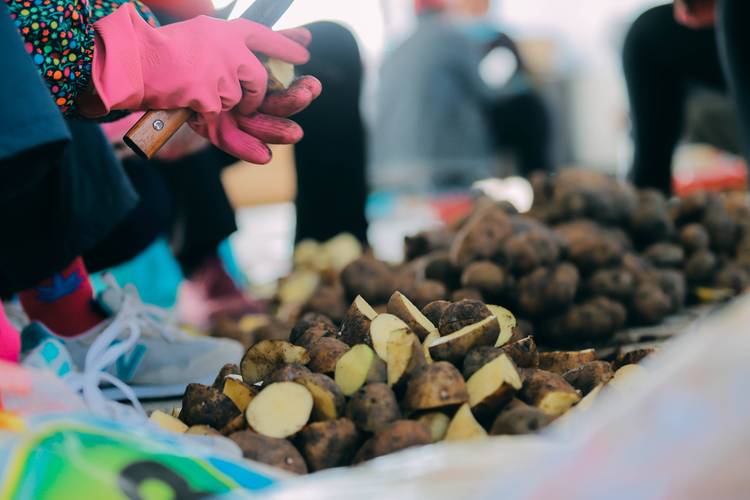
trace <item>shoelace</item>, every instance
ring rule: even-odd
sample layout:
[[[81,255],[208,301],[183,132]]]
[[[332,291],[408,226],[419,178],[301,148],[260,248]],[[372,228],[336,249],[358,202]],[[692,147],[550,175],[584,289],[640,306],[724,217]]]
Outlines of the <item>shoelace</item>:
[[[134,285],[128,284],[124,287],[120,286],[116,279],[111,274],[107,273],[102,276],[102,280],[107,284],[108,288],[114,291],[122,296],[124,300],[129,300],[131,304],[133,314],[137,319],[142,327],[141,332],[143,336],[159,335],[165,340],[171,342],[176,340],[185,334],[174,324],[168,311],[159,307],[147,304],[142,301]]]
[[[85,358],[83,371],[70,374],[65,380],[73,390],[81,393],[84,400],[91,411],[98,415],[120,421],[144,421],[145,412],[134,392],[128,385],[106,371],[119,358],[134,348],[141,335],[142,330],[139,324],[138,304],[131,294],[126,294],[121,309],[115,318],[98,336],[90,346]],[[131,403],[132,407],[112,401],[105,397],[100,388],[103,383],[108,383],[120,390]],[[127,336],[123,339],[121,335],[127,331]]]

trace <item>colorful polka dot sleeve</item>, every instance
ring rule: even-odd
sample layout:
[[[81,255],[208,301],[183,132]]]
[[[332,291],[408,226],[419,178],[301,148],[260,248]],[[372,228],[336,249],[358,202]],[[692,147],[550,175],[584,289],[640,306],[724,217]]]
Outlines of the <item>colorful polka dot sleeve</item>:
[[[75,112],[75,102],[79,94],[89,87],[94,47],[94,30],[93,25],[97,20],[110,14],[128,0],[4,0],[10,9],[11,16],[24,40],[26,49],[38,67],[50,90],[57,105],[64,114],[71,114]],[[156,25],[156,19],[147,8],[138,2],[132,2],[144,18],[152,25]]]

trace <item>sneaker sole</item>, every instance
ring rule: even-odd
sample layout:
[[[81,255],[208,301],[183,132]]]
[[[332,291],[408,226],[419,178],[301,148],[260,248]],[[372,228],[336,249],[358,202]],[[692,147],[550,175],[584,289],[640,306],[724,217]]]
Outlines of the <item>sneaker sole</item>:
[[[144,399],[159,399],[175,397],[183,397],[187,384],[174,384],[172,385],[131,385],[129,386],[134,392],[136,396],[139,400]],[[101,389],[102,394],[109,399],[116,401],[126,401],[127,397],[117,387],[106,387]],[[206,379],[194,381],[206,385],[211,385],[213,382],[213,376]]]

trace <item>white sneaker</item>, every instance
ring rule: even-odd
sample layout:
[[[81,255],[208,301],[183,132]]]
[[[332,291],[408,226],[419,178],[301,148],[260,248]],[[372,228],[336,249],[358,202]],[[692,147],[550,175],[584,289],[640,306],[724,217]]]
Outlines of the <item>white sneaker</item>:
[[[112,386],[102,389],[105,395],[114,399],[127,399],[128,395],[118,383],[112,382],[113,378],[128,384],[138,398],[157,398],[181,396],[187,384],[195,382],[210,384],[224,363],[239,363],[244,350],[240,344],[232,340],[195,336],[180,330],[165,310],[142,303],[134,286],[121,288],[111,276],[104,276],[108,287],[97,299],[101,307],[113,317],[88,332],[71,339],[62,338],[55,335],[39,323],[33,323],[24,330],[24,336],[30,335],[39,339],[54,338],[62,343],[70,355],[75,371],[82,373],[96,371],[111,375],[99,381]]]

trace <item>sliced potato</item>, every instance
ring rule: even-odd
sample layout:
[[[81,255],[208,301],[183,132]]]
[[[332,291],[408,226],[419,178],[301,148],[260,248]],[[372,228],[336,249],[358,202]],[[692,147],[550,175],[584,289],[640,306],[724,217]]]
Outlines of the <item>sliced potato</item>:
[[[500,409],[508,403],[522,386],[522,381],[514,364],[507,355],[502,354],[479,369],[466,383],[469,396],[469,404],[473,412],[479,418],[494,418]]]
[[[372,341],[370,337],[370,326],[371,322],[378,314],[364,298],[358,295],[353,302],[346,314],[342,324],[340,340],[351,346],[359,344],[366,344],[372,346]]]
[[[605,384],[611,380],[614,374],[610,363],[603,361],[592,361],[564,373],[563,378],[585,396],[596,387]]]
[[[560,351],[539,353],[539,367],[540,369],[561,375],[568,371],[578,367],[586,363],[597,360],[597,356],[594,348],[580,351]]]
[[[295,69],[294,65],[276,58],[268,58],[264,64],[268,74],[268,92],[277,92],[289,89],[295,78]]]
[[[248,349],[243,357],[240,367],[243,379],[247,384],[254,384],[263,381],[276,370],[286,364],[296,364],[305,365],[310,361],[310,357],[306,349],[281,340],[264,340],[257,343]]]
[[[312,418],[314,421],[335,420],[342,416],[346,402],[345,398],[338,385],[329,377],[325,375],[317,373],[308,373],[297,378],[293,381],[308,389],[313,398],[313,411]]]
[[[470,406],[467,404],[463,404],[456,413],[448,426],[444,439],[446,441],[461,441],[482,439],[487,437],[487,433],[481,425],[477,421],[472,413]]]
[[[364,385],[368,383],[377,383],[387,381],[386,365],[375,353],[370,347],[364,344],[360,344],[353,347],[339,359],[336,365],[335,374],[335,380],[345,396],[350,396],[356,392]]]
[[[225,378],[230,375],[239,375],[240,371],[239,366],[233,363],[229,363],[224,365],[221,369],[214,381],[213,386],[216,388],[221,390],[223,387]]]
[[[182,407],[179,419],[189,426],[198,425],[207,425],[220,430],[241,412],[230,398],[226,396],[218,389],[200,384],[188,384],[182,400]]]
[[[437,409],[459,405],[469,401],[469,396],[464,379],[458,371],[452,364],[445,362],[437,362],[427,365],[418,371],[409,379],[403,400],[403,404],[407,412]]]
[[[441,318],[446,309],[451,305],[451,302],[444,300],[436,300],[426,305],[421,311],[422,313],[433,325],[438,326]]]
[[[388,383],[391,387],[403,384],[414,372],[422,367],[426,364],[422,347],[417,336],[413,333],[403,330],[397,330],[392,332],[387,345],[387,371]]]
[[[424,340],[422,344],[422,348],[425,360],[429,364],[433,362],[433,360],[430,354],[429,348],[432,343],[440,337],[440,333],[436,331],[429,334]]]
[[[431,412],[421,415],[417,420],[418,422],[423,424],[429,431],[431,435],[433,443],[443,440],[445,436],[451,420],[446,414],[439,412]]]
[[[502,411],[495,420],[491,428],[490,435],[517,435],[530,434],[542,429],[549,425],[554,419],[538,408],[524,404],[510,406]]]
[[[350,348],[348,345],[334,338],[327,337],[321,339],[309,349],[310,361],[307,366],[311,371],[324,374],[334,374],[337,362]]]
[[[314,402],[312,395],[304,386],[291,382],[279,382],[264,388],[250,403],[245,414],[250,428],[256,432],[265,436],[276,438],[285,438],[293,435],[300,431],[309,421],[312,413]]]
[[[437,327],[426,317],[422,313],[408,298],[398,291],[391,296],[387,306],[388,313],[395,315],[407,324],[410,329],[422,340],[432,332],[437,331]]]
[[[372,346],[375,352],[382,360],[387,362],[387,346],[391,333],[395,331],[411,331],[407,325],[401,319],[391,314],[386,313],[378,315],[371,323],[370,328],[370,335],[372,342]]]
[[[628,364],[620,368],[615,372],[613,377],[607,385],[607,387],[612,388],[618,392],[627,392],[632,388],[641,385],[646,379],[648,372],[643,366],[635,364]]]
[[[517,325],[517,320],[511,311],[503,307],[495,305],[487,305],[488,308],[497,319],[500,331],[495,346],[498,347],[502,346],[509,342]]]
[[[189,427],[179,419],[172,416],[159,410],[155,410],[150,414],[149,420],[164,430],[176,433],[184,433],[188,431]]]
[[[238,380],[232,377],[227,377],[224,382],[223,390],[223,394],[230,398],[235,404],[241,412],[244,412],[252,399],[258,392],[257,388],[245,384],[242,380]]]
[[[446,336],[442,336],[431,343],[429,349],[431,358],[436,361],[447,361],[457,364],[462,363],[465,356],[474,347],[485,345],[493,345],[497,339],[499,328],[497,320],[493,315],[477,323],[466,326]]]
[[[522,400],[538,408],[552,417],[557,417],[565,413],[574,405],[580,401],[581,397],[576,390],[559,375],[554,373],[541,370],[527,369],[524,372],[524,384],[519,394]]]

